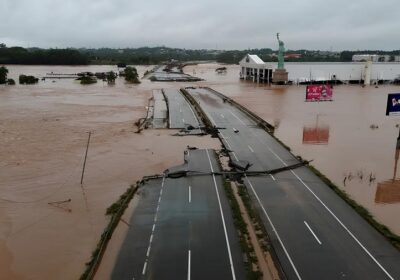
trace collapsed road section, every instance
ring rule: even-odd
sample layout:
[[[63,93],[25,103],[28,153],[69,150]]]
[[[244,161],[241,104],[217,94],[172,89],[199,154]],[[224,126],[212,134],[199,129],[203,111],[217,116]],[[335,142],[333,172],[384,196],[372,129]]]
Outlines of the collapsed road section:
[[[181,92],[177,89],[163,89],[162,91],[167,101],[168,106],[169,118],[169,128],[174,129],[181,129],[190,127],[193,129],[199,129],[202,125],[199,120],[191,106],[184,97]]]
[[[221,175],[208,175],[206,176],[192,176],[173,179],[165,176],[160,179],[150,180],[139,189],[138,193],[141,197],[129,223],[130,227],[118,256],[112,275],[112,279],[246,279],[246,275],[242,253],[233,220],[230,206],[224,193]],[[205,173],[216,172],[220,170],[213,150],[188,150],[185,154],[185,164],[179,168]]]
[[[295,170],[284,170],[278,174],[266,176],[249,177],[244,174],[243,179],[254,205],[258,210],[269,235],[280,262],[288,279],[400,279],[400,253],[378,232],[359,215],[318,177],[306,167],[300,167]],[[255,116],[239,106],[235,105],[225,96],[209,88],[188,88],[181,91],[191,96],[191,100],[196,102],[213,127],[217,129],[219,138],[227,149],[232,160],[252,163],[245,169],[250,171],[267,170],[298,164],[299,160],[295,157],[267,132],[265,125]]]
[[[146,117],[139,120],[137,124],[139,133],[144,128],[149,128],[162,129],[166,128],[175,129],[180,129],[179,133],[174,134],[178,136],[193,135],[203,135],[207,133],[203,132],[204,126],[197,112],[195,112],[190,103],[186,99],[179,89],[162,89],[160,90],[153,90],[153,96],[149,101],[149,103]]]
[[[151,81],[157,81],[162,82],[166,81],[168,82],[173,81],[188,82],[201,81],[202,79],[183,73],[183,72],[179,66],[179,65],[175,66],[167,65],[161,65],[156,67],[155,67],[150,75],[148,76]]]

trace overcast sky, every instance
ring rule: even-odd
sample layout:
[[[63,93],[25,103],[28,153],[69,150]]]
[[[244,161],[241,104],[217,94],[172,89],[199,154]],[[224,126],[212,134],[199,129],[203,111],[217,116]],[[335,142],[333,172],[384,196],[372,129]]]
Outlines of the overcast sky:
[[[400,49],[400,31],[399,0],[265,0],[242,1],[232,0],[144,0],[140,1],[132,0],[0,0],[0,41],[10,46],[15,45],[26,47],[109,47],[118,48],[148,46],[163,46],[197,49],[227,49],[268,48],[277,49],[276,32],[280,33],[287,49],[319,49],[323,50],[364,49],[382,49],[387,50]]]

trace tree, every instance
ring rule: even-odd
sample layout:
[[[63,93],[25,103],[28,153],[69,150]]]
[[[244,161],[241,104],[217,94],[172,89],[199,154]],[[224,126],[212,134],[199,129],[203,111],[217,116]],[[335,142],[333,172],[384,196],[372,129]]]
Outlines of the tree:
[[[33,84],[38,83],[39,79],[33,76],[29,75],[28,76],[26,75],[20,75],[19,78],[19,83],[22,84]]]
[[[14,79],[8,79],[7,82],[8,85],[15,85],[16,84]]]
[[[106,73],[106,77],[108,84],[115,84],[115,80],[117,76],[115,72],[111,71]]]
[[[2,43],[0,43],[0,48],[6,48],[6,44]]]
[[[7,78],[8,70],[6,67],[2,66],[0,68],[0,84],[5,84],[7,82]]]
[[[125,68],[125,80],[130,83],[140,83],[139,78],[138,80],[138,75],[137,71],[135,67],[133,67],[129,66]]]
[[[80,84],[85,85],[97,83],[97,78],[93,76],[85,75],[84,76],[80,78]]]

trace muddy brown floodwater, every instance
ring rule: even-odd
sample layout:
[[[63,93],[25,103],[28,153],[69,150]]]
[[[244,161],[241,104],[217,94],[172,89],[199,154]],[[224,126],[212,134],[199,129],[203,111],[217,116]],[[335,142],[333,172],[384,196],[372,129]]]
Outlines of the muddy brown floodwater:
[[[334,102],[304,103],[305,86],[269,87],[239,80],[239,66],[229,66],[226,75],[215,74],[216,63],[185,67],[185,72],[206,79],[206,81],[190,83],[144,81],[139,85],[127,85],[120,78],[114,87],[100,82],[93,85],[83,86],[72,80],[41,81],[36,85],[0,86],[0,263],[1,279],[78,279],[108,220],[104,214],[107,207],[119,197],[128,186],[143,176],[161,172],[165,169],[183,162],[183,152],[187,145],[212,148],[220,147],[219,141],[206,137],[173,137],[169,130],[149,130],[136,135],[134,122],[145,115],[145,107],[153,89],[200,85],[212,87],[246,106],[277,127],[275,135],[305,159],[314,159],[313,164],[358,202],[368,208],[378,220],[400,235],[400,202],[398,180],[393,182],[395,148],[399,119],[385,116],[386,95],[390,92],[400,92],[400,87],[383,86],[363,88],[356,86],[339,86],[334,88]],[[7,66],[10,71],[9,76],[17,80],[19,73],[43,76],[47,73],[74,73],[82,71],[108,71],[117,69],[111,66],[66,67],[62,66]],[[83,187],[79,184],[88,132],[93,131],[90,145]],[[150,67],[137,67],[141,76]]]

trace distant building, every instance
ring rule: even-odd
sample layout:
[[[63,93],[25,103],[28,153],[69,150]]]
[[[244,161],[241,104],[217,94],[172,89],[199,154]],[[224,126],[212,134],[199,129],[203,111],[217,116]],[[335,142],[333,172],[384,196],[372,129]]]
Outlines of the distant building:
[[[263,60],[256,55],[247,54],[239,63],[240,67],[241,67],[240,78],[247,80],[251,79],[255,82],[265,82],[269,83],[272,82],[272,74],[273,70],[271,65],[266,64]]]
[[[355,62],[363,62],[367,61],[378,62],[389,62],[391,57],[389,56],[391,55],[387,55],[369,54],[357,54],[352,56],[352,61]]]
[[[284,57],[285,59],[289,59],[293,58],[297,59],[302,57],[302,54],[300,53],[287,53]]]

